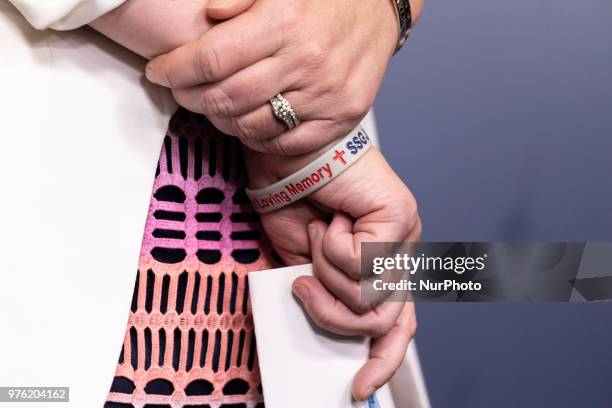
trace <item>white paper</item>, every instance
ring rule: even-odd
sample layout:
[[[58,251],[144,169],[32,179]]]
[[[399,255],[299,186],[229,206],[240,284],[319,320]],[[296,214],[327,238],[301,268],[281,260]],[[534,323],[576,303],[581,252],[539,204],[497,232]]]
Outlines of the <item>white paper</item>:
[[[351,401],[351,383],[354,375],[367,359],[369,348],[369,341],[364,338],[349,339],[324,332],[312,324],[291,292],[291,285],[295,277],[312,274],[311,264],[301,266],[249,273],[249,281],[264,394],[266,408],[321,408],[349,408],[366,407],[368,403],[359,403]],[[395,407],[389,388],[385,386],[376,393],[381,408],[391,408]]]

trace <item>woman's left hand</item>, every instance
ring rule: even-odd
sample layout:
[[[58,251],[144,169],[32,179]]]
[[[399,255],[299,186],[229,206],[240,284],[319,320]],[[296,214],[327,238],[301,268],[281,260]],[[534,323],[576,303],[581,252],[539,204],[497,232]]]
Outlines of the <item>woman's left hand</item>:
[[[177,102],[191,111],[203,113],[222,131],[239,137],[244,144],[257,151],[285,155],[294,155],[312,151],[350,132],[363,118],[372,104],[389,62],[398,43],[399,29],[393,0],[295,0],[291,1],[269,0],[229,0],[217,7],[213,1],[208,6],[208,15],[217,18],[233,18],[216,26],[195,41],[154,59],[147,65],[147,78],[153,82],[171,88]],[[275,118],[269,100],[280,93],[289,101],[302,123],[289,131],[285,124]],[[411,0],[413,19],[419,15],[423,0]]]
[[[387,163],[378,149],[373,148],[342,174],[304,199],[277,210],[261,215],[261,222],[275,250],[289,266],[313,262],[313,276],[300,276],[293,282],[293,290],[312,320],[321,328],[342,335],[365,335],[373,338],[369,359],[353,378],[352,395],[359,400],[364,400],[391,378],[404,359],[407,347],[416,330],[416,321],[413,304],[398,302],[400,293],[388,300],[389,291],[382,292],[381,297],[361,296],[366,278],[361,272],[361,242],[419,242],[422,228],[415,198]],[[320,154],[316,152],[302,157],[281,157],[257,153],[245,148],[245,161],[251,187],[258,188],[265,187],[300,168]]]

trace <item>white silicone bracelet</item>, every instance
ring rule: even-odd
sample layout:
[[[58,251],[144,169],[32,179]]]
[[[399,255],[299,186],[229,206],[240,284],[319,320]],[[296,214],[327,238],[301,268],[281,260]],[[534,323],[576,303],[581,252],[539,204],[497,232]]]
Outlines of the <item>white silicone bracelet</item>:
[[[343,172],[354,163],[372,147],[373,141],[360,124],[356,129],[308,165],[289,176],[267,187],[256,190],[247,189],[246,192],[255,210],[260,213],[265,213],[277,210],[303,198],[321,188]]]

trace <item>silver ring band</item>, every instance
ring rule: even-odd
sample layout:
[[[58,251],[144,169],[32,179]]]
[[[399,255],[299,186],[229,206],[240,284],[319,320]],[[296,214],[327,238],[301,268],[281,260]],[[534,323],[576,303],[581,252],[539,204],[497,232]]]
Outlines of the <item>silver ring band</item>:
[[[290,104],[280,93],[273,97],[270,101],[274,115],[287,126],[290,130],[294,128],[299,125],[300,121],[297,115]]]

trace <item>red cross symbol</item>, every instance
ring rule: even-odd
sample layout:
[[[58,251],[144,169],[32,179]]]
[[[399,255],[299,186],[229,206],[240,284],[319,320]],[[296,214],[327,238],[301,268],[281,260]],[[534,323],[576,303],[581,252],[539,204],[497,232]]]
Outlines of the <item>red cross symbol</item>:
[[[333,160],[340,160],[344,166],[345,165],[348,164],[347,163],[343,156],[345,153],[345,151],[343,149],[340,153],[337,149],[335,152],[335,156],[333,156]]]

